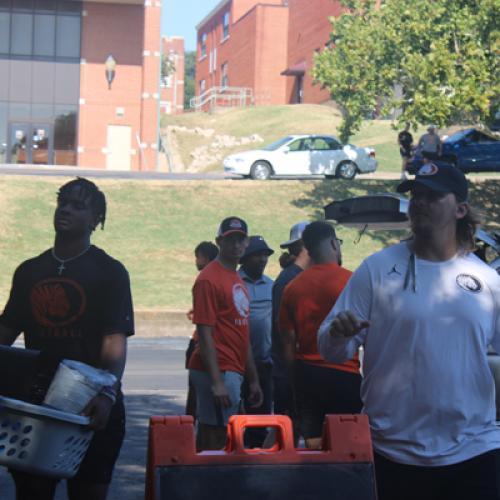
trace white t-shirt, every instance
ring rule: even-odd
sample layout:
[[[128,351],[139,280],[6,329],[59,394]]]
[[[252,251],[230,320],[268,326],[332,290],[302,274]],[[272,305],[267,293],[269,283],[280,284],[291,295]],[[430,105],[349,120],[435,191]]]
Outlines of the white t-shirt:
[[[431,262],[416,258],[413,267],[407,243],[403,242],[381,251],[366,259],[352,277],[318,332],[318,347],[323,358],[336,363],[351,358],[360,345],[364,345],[363,378],[361,394],[364,405],[363,412],[369,416],[375,451],[394,461],[411,465],[441,466],[460,462],[500,447],[500,431],[495,424],[495,394],[493,378],[487,362],[487,348],[490,343],[500,353],[500,275],[473,255],[459,256],[444,262]],[[334,339],[327,333],[333,319],[338,313],[347,310],[371,322],[370,327],[349,339]],[[416,270],[407,281],[408,266]]]

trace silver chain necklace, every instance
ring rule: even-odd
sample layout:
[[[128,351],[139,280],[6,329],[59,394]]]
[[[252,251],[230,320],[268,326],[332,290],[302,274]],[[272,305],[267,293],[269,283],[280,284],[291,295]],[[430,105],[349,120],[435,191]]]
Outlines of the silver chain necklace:
[[[80,257],[86,253],[90,248],[91,245],[90,245],[78,254],[72,257],[66,259],[62,259],[57,256],[53,247],[51,250],[51,252],[54,259],[60,263],[60,266],[57,268],[58,272],[59,277],[66,268],[64,264],[70,261],[74,260]]]

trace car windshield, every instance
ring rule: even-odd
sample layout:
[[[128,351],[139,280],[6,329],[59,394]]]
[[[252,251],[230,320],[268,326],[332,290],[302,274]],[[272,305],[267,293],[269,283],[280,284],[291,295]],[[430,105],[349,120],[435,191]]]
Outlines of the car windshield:
[[[470,129],[466,129],[457,132],[448,137],[445,141],[446,142],[455,142],[459,141],[463,139],[470,133]]]
[[[288,136],[274,142],[271,144],[262,148],[263,150],[270,151],[274,151],[291,140],[294,136]]]

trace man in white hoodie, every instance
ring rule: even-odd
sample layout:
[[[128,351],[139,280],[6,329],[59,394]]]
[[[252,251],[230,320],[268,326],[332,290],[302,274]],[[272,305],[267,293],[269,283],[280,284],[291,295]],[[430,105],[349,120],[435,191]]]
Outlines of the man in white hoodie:
[[[498,351],[500,347],[500,276],[472,254],[477,220],[467,203],[468,189],[466,177],[455,167],[427,164],[422,167],[414,180],[407,180],[398,185],[398,192],[411,192],[409,213],[413,237],[367,258],[352,277],[318,332],[319,353],[328,361],[339,362],[352,357],[360,346],[364,347],[364,377],[361,389],[363,412],[369,416],[373,441],[379,500],[500,499],[500,429],[495,424],[495,389],[486,354],[489,343]]]

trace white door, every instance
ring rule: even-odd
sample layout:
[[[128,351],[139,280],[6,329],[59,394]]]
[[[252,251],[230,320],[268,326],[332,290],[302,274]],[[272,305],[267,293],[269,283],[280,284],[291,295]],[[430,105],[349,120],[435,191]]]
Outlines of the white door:
[[[311,152],[309,146],[308,139],[297,139],[291,143],[286,147],[279,148],[273,156],[273,164],[276,174],[281,175],[300,175],[309,174],[310,170],[309,166],[310,162],[310,156]]]
[[[130,170],[131,166],[131,143],[132,135],[130,126],[108,125],[107,132],[107,155],[106,168],[109,170]]]

